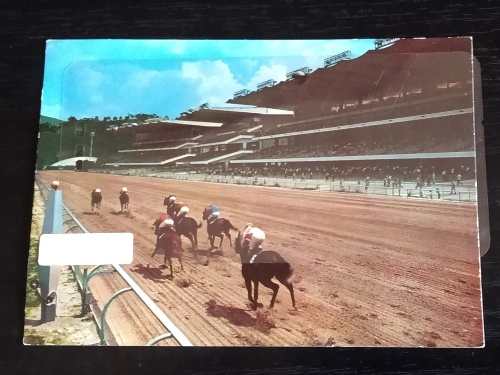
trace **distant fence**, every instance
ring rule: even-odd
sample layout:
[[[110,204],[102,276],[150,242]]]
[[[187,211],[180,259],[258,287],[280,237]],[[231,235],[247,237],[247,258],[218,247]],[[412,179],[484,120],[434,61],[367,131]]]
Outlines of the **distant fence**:
[[[236,176],[200,173],[182,172],[156,171],[152,169],[127,169],[129,170],[98,171],[105,173],[174,179],[178,180],[199,181],[230,184],[275,187],[332,192],[358,193],[415,198],[468,202],[477,202],[476,188],[472,184],[457,186],[454,192],[449,184],[443,183],[417,188],[415,181],[407,181],[398,186],[384,186],[382,180],[370,180],[367,186],[365,180],[349,180],[337,179],[333,180],[319,179],[271,177],[255,176]]]

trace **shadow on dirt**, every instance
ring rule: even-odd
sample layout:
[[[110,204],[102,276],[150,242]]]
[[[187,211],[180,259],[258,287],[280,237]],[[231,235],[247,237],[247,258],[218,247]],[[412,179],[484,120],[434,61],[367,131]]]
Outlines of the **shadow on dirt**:
[[[227,319],[230,323],[238,326],[251,327],[255,326],[257,322],[255,318],[251,316],[248,312],[240,308],[230,306],[226,306],[218,304],[215,300],[211,299],[206,304],[206,311],[210,316]]]
[[[156,282],[160,282],[163,280],[167,280],[170,278],[168,277],[169,271],[165,274],[162,274],[162,270],[161,269],[156,267],[152,267],[148,264],[146,265],[142,264],[138,264],[131,268],[130,270],[141,275],[146,279],[151,280]],[[161,267],[164,268],[166,267]]]
[[[121,216],[123,216],[129,218],[134,218],[134,214],[133,216],[132,212],[128,211],[126,211],[112,210],[108,212],[112,214],[112,215]]]
[[[83,211],[82,214],[85,215],[99,215],[99,212],[97,211]]]

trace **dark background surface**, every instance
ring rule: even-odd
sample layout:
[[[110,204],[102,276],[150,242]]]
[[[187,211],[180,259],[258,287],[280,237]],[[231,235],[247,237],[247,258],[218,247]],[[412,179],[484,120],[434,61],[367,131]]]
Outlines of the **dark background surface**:
[[[500,50],[498,46],[500,23],[500,2],[469,2],[464,0],[452,2],[415,0],[406,2],[381,0],[367,1],[314,2],[278,1],[268,4],[246,1],[233,1],[204,3],[189,1],[151,2],[130,2],[90,1],[83,5],[45,1],[37,4],[16,0],[0,7],[0,34],[2,49],[0,56],[0,179],[0,217],[1,221],[0,264],[0,374],[39,374],[80,373],[109,374],[140,373],[277,374],[376,373],[399,374],[472,374],[499,373],[500,319],[500,261],[498,207],[499,203],[500,114]],[[365,37],[451,36],[473,35],[475,55],[481,63],[492,245],[490,252],[482,259],[483,295],[485,310],[486,348],[474,350],[412,349],[201,349],[62,347],[23,347],[22,342],[26,264],[31,214],[36,137],[43,72],[45,39],[52,38],[338,38]]]

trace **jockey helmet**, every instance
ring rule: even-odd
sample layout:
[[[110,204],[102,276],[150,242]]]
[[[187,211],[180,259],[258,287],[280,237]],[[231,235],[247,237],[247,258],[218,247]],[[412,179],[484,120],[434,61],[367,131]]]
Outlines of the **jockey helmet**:
[[[218,212],[220,211],[219,207],[213,204],[210,204],[207,208],[207,210],[211,213]]]
[[[96,188],[95,191],[96,193],[100,193],[101,191],[101,189],[100,188]]]
[[[189,212],[189,208],[186,206],[182,206],[179,210],[179,212],[177,213],[182,214],[187,214]]]
[[[128,191],[127,187],[122,187],[121,191],[123,192],[127,192]]]
[[[165,219],[162,223],[160,223],[159,227],[162,228],[169,226],[173,226],[174,225],[174,221],[170,218]]]
[[[54,180],[53,182],[52,180],[51,187],[55,190],[59,187],[60,183],[58,180]]]
[[[171,195],[167,197],[168,202],[171,203],[175,202],[176,201],[176,197],[173,195]]]
[[[260,229],[261,228],[255,227],[249,227],[244,233],[244,238],[243,236],[244,241],[248,241],[249,249],[254,249],[260,246],[264,241],[266,237],[265,232]]]

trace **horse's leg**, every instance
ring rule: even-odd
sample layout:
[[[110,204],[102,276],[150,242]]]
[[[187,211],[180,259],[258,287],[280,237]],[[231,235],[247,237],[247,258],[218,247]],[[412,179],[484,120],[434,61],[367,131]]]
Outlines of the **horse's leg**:
[[[185,236],[190,240],[192,247],[192,251],[196,250],[195,249],[195,242],[193,236],[193,234],[191,233],[189,233]]]
[[[156,255],[158,248],[158,238],[157,236],[155,245],[152,255],[151,253],[151,257],[154,257]]]
[[[179,258],[180,267],[181,265],[181,270],[184,271],[182,260],[182,256],[179,256],[178,260]]]
[[[212,250],[214,248],[214,244],[215,236],[213,235],[209,235],[210,246],[210,250]]]
[[[259,281],[255,280],[254,281],[254,295],[253,299],[254,303],[253,308],[256,309],[259,307],[258,298],[258,293]]]
[[[223,238],[224,240],[224,235],[225,234],[221,233],[218,235],[220,238],[220,242],[218,248],[220,249],[222,248]]]
[[[294,294],[293,284],[286,279],[284,279],[278,278],[279,281],[289,290],[291,297],[293,307],[296,309],[295,299]]]
[[[170,276],[173,280],[173,270],[172,261],[170,257],[168,258],[170,270]]]
[[[248,300],[254,304],[254,301],[252,297],[252,284],[250,279],[245,279],[245,285],[247,290],[248,296]]]
[[[225,233],[228,238],[230,243],[230,247],[232,247],[232,240],[229,228]]]
[[[195,245],[194,250],[197,250],[198,248],[197,232],[196,228],[193,233],[194,243]]]
[[[277,295],[279,289],[279,285],[273,282],[269,279],[265,280],[260,280],[261,283],[267,287],[273,290],[273,294],[269,308],[273,308]]]

